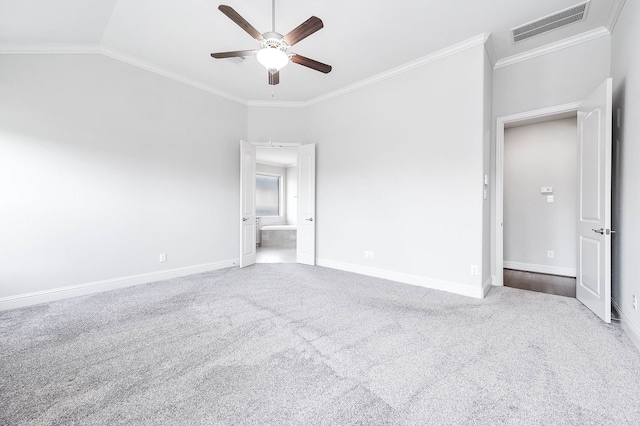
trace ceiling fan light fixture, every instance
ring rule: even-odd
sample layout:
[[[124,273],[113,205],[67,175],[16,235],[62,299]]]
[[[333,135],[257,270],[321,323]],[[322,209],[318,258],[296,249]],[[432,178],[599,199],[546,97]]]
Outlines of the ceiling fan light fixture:
[[[256,55],[258,61],[268,70],[268,85],[278,85],[280,80],[279,70],[288,64],[290,60],[295,63],[326,74],[331,72],[331,66],[294,53],[287,53],[288,48],[323,28],[323,21],[314,15],[285,35],[275,32],[275,0],[272,0],[272,31],[261,34],[234,9],[226,5],[221,5],[217,8],[239,26],[260,44],[260,50],[248,50],[225,52],[211,53],[212,57],[218,59],[243,57]]]
[[[277,48],[269,47],[263,47],[257,54],[257,60],[270,72],[275,73],[288,64],[289,58],[287,54],[283,51]]]

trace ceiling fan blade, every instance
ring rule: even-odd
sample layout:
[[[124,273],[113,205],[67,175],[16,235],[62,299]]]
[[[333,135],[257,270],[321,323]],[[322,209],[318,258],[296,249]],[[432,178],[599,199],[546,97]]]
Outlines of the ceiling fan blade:
[[[257,30],[249,23],[238,13],[234,9],[229,6],[225,5],[220,5],[218,9],[238,25],[243,29],[256,40],[261,41],[263,38],[262,34]]]
[[[269,76],[269,85],[275,85],[279,84],[279,71],[277,71],[274,73],[268,72]]]
[[[323,23],[321,19],[313,16],[307,20],[294,29],[284,36],[284,41],[290,46],[292,46],[310,35],[323,28]]]
[[[211,57],[218,59],[236,57],[244,57],[253,55],[257,55],[257,51],[253,50],[244,50],[242,51],[233,51],[227,52],[211,53]]]
[[[310,68],[321,72],[326,74],[332,71],[332,67],[331,66],[314,60],[297,54],[295,54],[289,59],[293,62]]]

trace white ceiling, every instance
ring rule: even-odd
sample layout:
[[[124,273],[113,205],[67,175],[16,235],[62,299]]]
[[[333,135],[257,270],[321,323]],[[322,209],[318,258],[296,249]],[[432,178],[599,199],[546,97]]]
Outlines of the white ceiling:
[[[255,49],[259,44],[216,8],[222,2],[232,7],[261,32],[269,31],[271,26],[271,0],[0,0],[0,52],[59,51],[83,51],[80,45],[98,47],[110,54],[243,101],[272,101],[307,102],[482,34],[490,33],[496,59],[500,60],[572,37],[580,37],[611,29],[624,0],[592,0],[586,20],[513,45],[510,40],[510,29],[577,4],[582,0],[396,0],[392,1],[350,0],[276,0],[276,31],[285,34],[314,14],[323,20],[324,28],[296,45],[290,50],[333,66],[333,71],[326,75],[292,63],[282,70],[279,86],[267,85],[267,71],[252,57],[239,65],[227,60],[215,60],[209,53],[234,50]]]
[[[295,166],[297,163],[297,148],[293,147],[283,148],[278,147],[276,148],[262,147],[258,146],[256,150],[256,161],[260,163],[286,167]]]

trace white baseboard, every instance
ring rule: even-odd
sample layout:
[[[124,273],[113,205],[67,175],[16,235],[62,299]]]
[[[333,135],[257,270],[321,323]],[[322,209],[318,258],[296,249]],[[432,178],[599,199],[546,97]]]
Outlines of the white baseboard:
[[[512,269],[524,271],[556,275],[572,277],[576,277],[577,273],[576,269],[574,268],[559,267],[542,265],[526,263],[509,261],[503,261],[503,268],[508,269]]]
[[[0,311],[5,310],[24,307],[73,297],[86,295],[157,281],[180,277],[239,265],[239,259],[232,259],[223,261],[203,264],[149,273],[111,279],[52,289],[4,297],[0,298]]]
[[[341,270],[394,281],[423,287],[432,289],[445,291],[465,296],[482,299],[486,293],[484,287],[477,286],[435,279],[392,271],[341,262],[325,259],[317,258],[316,265]]]
[[[622,311],[618,304],[612,299],[612,303],[621,318],[621,326],[635,346],[640,352],[640,331],[634,327],[626,316]]]

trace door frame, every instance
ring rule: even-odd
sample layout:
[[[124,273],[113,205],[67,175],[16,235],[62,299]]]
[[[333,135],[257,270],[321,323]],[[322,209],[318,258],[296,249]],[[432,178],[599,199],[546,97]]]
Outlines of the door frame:
[[[499,117],[496,122],[495,178],[495,205],[494,236],[495,240],[494,261],[494,274],[492,277],[492,284],[498,286],[503,286],[504,252],[504,233],[503,229],[504,207],[504,141],[505,125],[522,121],[545,121],[545,118],[550,118],[556,115],[567,113],[577,113],[578,109],[582,102],[576,102]]]
[[[304,143],[296,142],[297,143],[279,142],[267,141],[269,142],[249,142],[257,148],[298,148],[304,145]],[[261,232],[256,226],[256,233]],[[249,141],[241,140],[241,142],[247,142]],[[257,167],[256,169],[254,174],[257,174]],[[239,243],[242,245],[242,238]],[[296,235],[296,245],[297,243],[297,237]],[[256,158],[257,160],[257,155]]]

